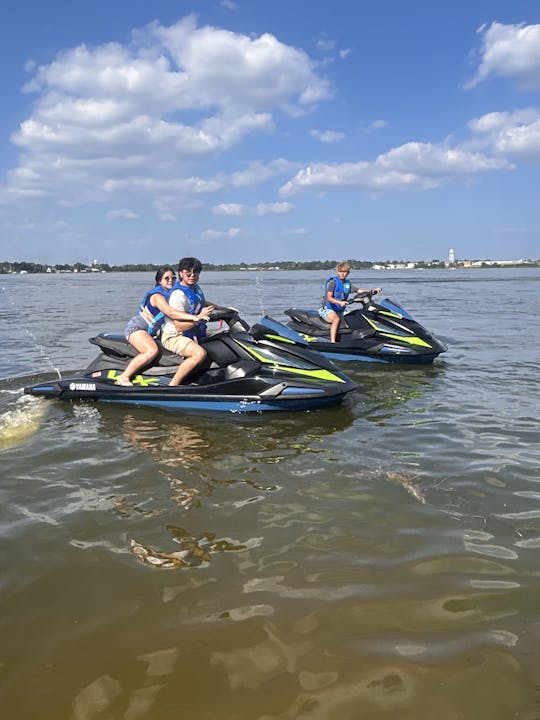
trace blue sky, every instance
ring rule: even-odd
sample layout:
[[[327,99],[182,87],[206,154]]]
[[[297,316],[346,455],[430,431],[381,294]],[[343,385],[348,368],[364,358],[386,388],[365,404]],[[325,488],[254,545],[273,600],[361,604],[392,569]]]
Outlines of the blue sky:
[[[0,75],[3,99],[0,117],[0,260],[26,260],[55,263],[98,260],[107,263],[170,262],[189,254],[213,263],[343,258],[403,260],[446,258],[451,246],[459,259],[540,258],[540,4],[535,1],[341,0],[200,0],[68,0],[3,0],[0,11]]]

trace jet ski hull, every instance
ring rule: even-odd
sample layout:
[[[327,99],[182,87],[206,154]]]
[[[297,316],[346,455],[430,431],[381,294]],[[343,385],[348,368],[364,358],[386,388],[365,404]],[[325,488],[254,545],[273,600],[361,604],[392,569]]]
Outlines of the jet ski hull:
[[[329,325],[319,317],[317,311],[291,308],[284,312],[291,319],[286,325],[266,316],[250,330],[254,336],[305,347],[335,361],[354,361],[403,365],[431,363],[448,348],[415,320],[400,306],[387,299],[378,304],[371,302],[360,309],[350,311],[342,318],[336,343],[330,343]]]
[[[25,388],[24,393],[36,396],[69,401],[81,400],[182,411],[249,413],[308,410],[321,408],[339,404],[356,387],[355,383],[323,357],[302,348],[283,349],[280,343],[259,342],[245,331],[219,333],[201,341],[207,351],[207,362],[187,378],[184,384],[172,387],[168,384],[180,361],[179,357],[161,349],[158,363],[132,379],[132,386],[115,385],[115,380],[135,352],[122,336],[104,334],[89,340],[100,347],[101,352],[81,375],[44,382]]]
[[[104,378],[94,378],[83,375],[39,384],[26,388],[24,392],[31,395],[69,401],[84,400],[124,404],[140,407],[157,408],[175,411],[194,411],[242,413],[270,411],[291,411],[317,409],[337,404],[354,388],[350,383],[339,391],[299,382],[289,383],[284,382],[268,383],[261,379],[254,378],[231,381],[226,390],[218,385],[205,386],[203,394],[197,386],[184,386],[170,387],[166,384],[151,385],[146,383],[155,380],[155,376],[136,376],[142,385],[135,384],[131,387],[118,386]]]

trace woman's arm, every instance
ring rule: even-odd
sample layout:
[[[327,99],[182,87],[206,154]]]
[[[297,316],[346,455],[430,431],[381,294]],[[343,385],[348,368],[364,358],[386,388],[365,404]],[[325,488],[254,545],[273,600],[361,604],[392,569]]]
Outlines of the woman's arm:
[[[170,305],[162,295],[155,293],[157,294],[152,295],[151,303],[166,315],[175,321],[181,321],[188,324],[182,329],[189,329],[203,320],[206,321],[209,319],[209,315],[210,309],[204,308],[197,316],[174,308]]]

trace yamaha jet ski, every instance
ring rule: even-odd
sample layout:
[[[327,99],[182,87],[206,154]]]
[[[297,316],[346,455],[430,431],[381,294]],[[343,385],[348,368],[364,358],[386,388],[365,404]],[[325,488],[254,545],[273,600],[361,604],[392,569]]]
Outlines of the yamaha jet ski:
[[[292,319],[285,325],[267,316],[250,330],[256,338],[280,339],[290,347],[308,347],[334,360],[343,361],[353,360],[403,364],[430,363],[448,348],[421,325],[402,307],[388,298],[377,302],[373,300],[373,292],[357,293],[350,301],[341,319],[336,343],[330,343],[330,325],[321,318],[316,310],[306,310],[291,308],[284,312]],[[361,307],[349,307],[358,303]]]
[[[189,374],[182,385],[170,387],[169,383],[182,359],[161,346],[158,358],[138,375],[131,378],[132,386],[115,385],[115,380],[137,352],[122,335],[105,333],[89,339],[101,351],[81,375],[48,381],[25,388],[24,392],[31,395],[64,400],[86,400],[188,411],[192,410],[245,412],[307,410],[338,404],[356,387],[353,381],[337,369],[331,361],[302,347],[284,347],[282,343],[263,338],[257,340],[246,330],[250,327],[231,309],[213,311],[210,320],[224,320],[229,328],[199,340],[207,352],[207,358]]]

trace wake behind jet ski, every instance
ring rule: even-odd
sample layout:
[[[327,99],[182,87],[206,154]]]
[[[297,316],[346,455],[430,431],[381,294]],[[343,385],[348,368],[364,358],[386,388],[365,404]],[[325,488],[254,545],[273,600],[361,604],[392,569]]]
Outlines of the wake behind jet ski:
[[[446,351],[447,347],[414,319],[406,310],[388,298],[377,302],[373,300],[374,292],[358,293],[348,301],[348,307],[341,318],[336,343],[330,343],[329,326],[319,315],[317,311],[291,308],[284,312],[292,319],[285,325],[267,316],[250,330],[256,338],[280,339],[289,345],[308,347],[334,360],[345,361],[353,360],[402,364],[431,363],[440,354]],[[361,306],[353,308],[354,303]]]
[[[228,329],[200,339],[207,352],[207,359],[190,374],[182,385],[170,387],[169,382],[174,375],[181,359],[161,346],[157,360],[132,379],[133,386],[128,387],[114,384],[116,379],[137,351],[121,335],[104,333],[89,340],[100,348],[100,353],[80,375],[63,379],[46,381],[24,389],[25,394],[64,400],[87,400],[189,411],[195,410],[245,412],[307,410],[338,404],[355,388],[354,382],[341,372],[327,359],[302,347],[284,347],[282,343],[263,338],[256,340],[247,330],[249,326],[232,310],[219,310],[212,313],[212,320],[224,320],[228,325]]]

